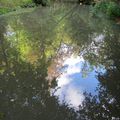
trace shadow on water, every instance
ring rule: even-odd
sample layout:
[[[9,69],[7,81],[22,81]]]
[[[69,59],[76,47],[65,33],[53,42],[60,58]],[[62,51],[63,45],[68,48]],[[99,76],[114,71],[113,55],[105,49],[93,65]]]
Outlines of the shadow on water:
[[[0,17],[0,120],[50,120],[56,120],[120,120],[120,92],[119,94],[120,86],[120,48],[120,26],[104,18],[95,18],[91,17],[90,10],[87,6],[71,6],[71,4],[55,4],[52,7],[38,8],[32,12]]]

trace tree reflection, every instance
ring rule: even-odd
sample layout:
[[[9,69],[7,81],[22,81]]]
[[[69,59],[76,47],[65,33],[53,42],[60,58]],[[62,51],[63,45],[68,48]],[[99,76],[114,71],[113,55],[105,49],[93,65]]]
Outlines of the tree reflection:
[[[26,37],[23,30],[19,28],[19,30],[15,29],[16,34],[14,35],[16,36],[5,36],[8,32],[8,27],[4,24],[2,31],[0,34],[1,40],[4,41],[4,44],[1,44],[0,49],[2,54],[0,56],[1,63],[0,72],[0,114],[3,114],[4,118],[2,119],[7,120],[28,120],[26,119],[32,120],[36,119],[37,120],[46,120],[50,119],[55,120],[67,120],[71,119],[72,120],[76,119],[77,114],[75,113],[74,109],[68,107],[67,103],[60,104],[57,96],[51,95],[51,88],[55,88],[57,84],[56,83],[55,78],[50,84],[50,82],[47,78],[47,69],[49,64],[48,59],[48,58],[45,53],[45,49],[44,49],[40,51],[40,55],[36,65],[34,65],[27,61],[22,58],[23,52],[20,50],[23,44],[25,44],[26,43],[21,44],[22,41],[23,43]],[[17,43],[16,45],[15,41],[17,37]]]
[[[94,96],[90,94],[86,93],[85,94],[85,101],[84,101],[82,106],[80,106],[80,108],[79,113],[82,114],[84,119],[97,119],[104,120],[102,119],[113,120],[111,119],[119,120],[120,118],[120,92],[119,94],[120,88],[120,79],[119,81],[120,75],[120,48],[120,44],[119,33],[117,33],[117,31],[113,29],[115,31],[111,33],[107,33],[105,39],[103,43],[102,41],[102,46],[100,47],[98,52],[96,56],[97,60],[97,64],[100,64],[105,66],[105,71],[103,72],[98,72],[98,73],[97,77],[100,82],[99,86],[97,87],[98,95]],[[91,55],[90,58],[92,58],[93,57],[91,53]],[[87,59],[91,61],[92,59]],[[116,42],[113,42],[114,41]]]
[[[71,7],[66,7],[63,5],[56,8],[52,11],[46,10],[42,10],[40,15],[39,15],[41,8],[39,11],[38,9],[32,13],[19,15],[0,21],[0,110],[0,114],[4,114],[4,120],[49,120],[93,120],[110,120],[120,118],[120,92],[119,94],[120,86],[119,76],[120,70],[120,36],[119,31],[115,28],[107,21],[101,21],[97,19],[86,19],[86,16],[88,16],[88,10],[84,11],[80,8],[76,7],[69,16],[65,17],[67,19],[62,19],[64,15],[63,11],[67,11]],[[54,89],[57,85],[56,78],[58,74],[57,71],[58,67],[62,67],[62,63],[64,62],[64,58],[70,56],[73,52],[78,53],[92,66],[104,66],[105,70],[104,72],[98,72],[97,78],[100,82],[100,84],[97,88],[98,95],[94,95],[85,93],[85,99],[82,105],[80,106],[78,111],[73,109],[69,107],[67,103],[60,104],[59,100],[57,96],[51,95],[51,88]],[[52,80],[49,80],[48,76],[48,72],[52,76]],[[68,46],[67,51],[61,47]],[[88,70],[84,67],[88,66],[85,64],[83,69]],[[49,21],[47,25],[47,21]]]
[[[5,67],[5,70],[1,72],[0,77],[0,103],[0,111],[4,112],[5,118],[3,119],[8,120],[23,120],[30,119],[28,120],[39,119],[45,119],[43,120],[53,119],[57,120],[62,119],[75,119],[76,115],[76,114],[73,109],[68,107],[66,103],[61,105],[59,103],[59,99],[55,96],[51,96],[50,89],[51,87],[55,89],[55,84],[49,84],[49,82],[46,78],[47,74],[47,69],[48,65],[46,62],[46,58],[44,55],[39,61],[39,65],[38,63],[36,67],[19,59],[20,60],[14,59],[14,63],[9,65]]]

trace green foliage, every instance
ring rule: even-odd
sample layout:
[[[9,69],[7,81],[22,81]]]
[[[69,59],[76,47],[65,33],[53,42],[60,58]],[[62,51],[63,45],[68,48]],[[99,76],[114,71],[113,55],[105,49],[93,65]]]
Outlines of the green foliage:
[[[15,7],[25,4],[31,3],[33,1],[29,0],[0,0],[0,3],[2,7]]]
[[[7,8],[0,8],[0,15],[3,14],[10,12],[11,10]]]
[[[110,0],[110,2],[103,0],[105,1],[103,1],[96,3],[97,4],[93,7],[92,12],[92,13],[96,15],[100,12],[106,13],[105,14],[109,17],[119,17],[120,15],[120,9],[119,4],[118,6],[116,2],[111,2]]]
[[[0,15],[3,14],[13,11],[14,11],[19,8],[22,7],[22,8],[29,7],[33,7],[36,5],[31,1],[33,0],[0,0],[0,6],[1,4],[0,9]]]
[[[111,17],[120,16],[120,7],[114,2],[110,2],[107,7],[106,14],[107,12],[107,15]]]
[[[27,4],[23,4],[19,7],[24,8],[31,8],[36,6],[35,3],[25,3]]]

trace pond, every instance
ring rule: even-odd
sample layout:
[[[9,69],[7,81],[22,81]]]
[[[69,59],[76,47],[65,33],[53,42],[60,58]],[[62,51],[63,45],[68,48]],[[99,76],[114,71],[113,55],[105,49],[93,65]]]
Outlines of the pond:
[[[97,17],[91,16],[90,7],[86,6],[82,6],[75,4],[59,3],[49,7],[40,7],[28,11],[14,12],[0,17],[0,120],[71,120],[120,120],[120,26],[101,15]]]

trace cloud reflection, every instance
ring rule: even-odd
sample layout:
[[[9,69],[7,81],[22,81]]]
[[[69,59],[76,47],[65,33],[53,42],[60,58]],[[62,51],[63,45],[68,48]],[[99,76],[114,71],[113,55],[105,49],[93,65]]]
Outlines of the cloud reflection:
[[[84,97],[83,93],[85,90],[89,92],[94,91],[98,83],[97,79],[95,77],[95,71],[91,72],[90,74],[87,78],[83,78],[82,75],[81,70],[82,72],[82,67],[85,61],[82,57],[78,56],[76,56],[76,57],[72,55],[72,56],[65,60],[63,64],[63,66],[66,66],[65,67],[65,68],[63,67],[62,73],[60,77],[56,80],[58,80],[58,87],[60,87],[60,88],[56,93],[56,95],[59,95],[59,98],[61,102],[64,100],[68,103],[72,105],[72,106],[76,108],[81,104],[84,99]],[[89,83],[89,87],[88,85]]]

